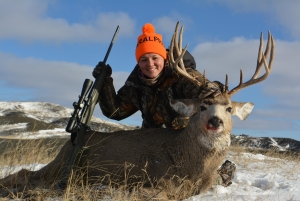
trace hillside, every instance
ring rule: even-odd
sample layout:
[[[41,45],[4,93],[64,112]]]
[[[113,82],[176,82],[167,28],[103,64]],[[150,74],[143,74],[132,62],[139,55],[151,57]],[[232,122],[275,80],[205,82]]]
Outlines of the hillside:
[[[56,104],[43,102],[0,102],[0,137],[12,137],[25,136],[31,138],[50,137],[59,136],[66,137],[70,135],[65,130],[66,126],[73,111],[73,109],[67,108]],[[107,121],[94,117],[92,118],[90,126],[92,130],[94,130],[106,132],[110,132],[120,130],[128,130],[137,128],[129,125],[119,124]]]

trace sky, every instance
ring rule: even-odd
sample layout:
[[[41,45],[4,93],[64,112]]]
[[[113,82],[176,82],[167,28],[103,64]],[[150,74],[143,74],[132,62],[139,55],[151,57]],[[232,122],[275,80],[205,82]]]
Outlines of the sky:
[[[136,64],[135,55],[135,46],[142,27],[146,23],[152,23],[155,27],[156,32],[162,34],[165,46],[168,47],[177,22],[184,26],[183,45],[189,44],[188,50],[194,56],[199,72],[206,70],[207,78],[212,81],[217,80],[224,83],[226,73],[229,77],[229,89],[238,85],[240,68],[244,73],[244,81],[250,79],[255,71],[258,51],[260,34],[263,33],[264,45],[266,44],[268,31],[273,35],[275,42],[275,56],[272,71],[268,78],[262,82],[244,89],[235,94],[231,99],[235,101],[246,102],[252,102],[256,105],[249,117],[244,122],[234,117],[233,135],[245,134],[256,137],[285,137],[300,140],[300,119],[299,110],[300,87],[298,71],[300,60],[300,1],[292,0],[247,0],[243,1],[225,0],[179,0],[175,1],[171,0],[145,2],[136,0],[127,1],[115,0],[107,1],[87,0],[83,1],[75,0],[71,1],[45,0],[0,0],[0,101],[30,101],[49,102],[72,108],[73,102],[77,101],[85,79],[94,80],[92,73],[93,69],[98,62],[103,60],[118,24],[120,29],[107,61],[112,66],[114,83],[116,90],[121,87]],[[130,117],[119,122],[124,124],[141,125],[141,114],[138,112]],[[94,116],[108,120],[97,105],[94,112]]]

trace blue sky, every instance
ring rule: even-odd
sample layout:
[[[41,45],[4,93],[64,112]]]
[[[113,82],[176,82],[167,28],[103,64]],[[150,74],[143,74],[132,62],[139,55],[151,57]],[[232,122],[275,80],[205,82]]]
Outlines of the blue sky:
[[[141,29],[144,24],[149,22],[155,26],[156,32],[162,34],[165,46],[168,46],[177,21],[184,25],[183,45],[189,44],[189,50],[195,58],[197,63],[197,68],[201,73],[205,69],[208,77],[211,81],[218,80],[224,83],[226,74],[229,74],[229,87],[232,88],[239,83],[239,70],[243,69],[245,80],[250,79],[254,72],[256,64],[260,33],[263,32],[265,45],[268,31],[274,36],[276,47],[273,69],[268,79],[261,83],[242,90],[231,98],[236,101],[249,101],[256,104],[252,113],[244,122],[234,118],[233,134],[247,134],[251,136],[286,137],[300,140],[300,109],[299,105],[300,91],[299,75],[300,51],[300,1],[286,0],[247,0],[243,1],[229,0],[185,0],[143,1],[133,0],[129,1],[113,0],[109,1],[87,0],[83,1],[75,0],[71,1],[45,0],[0,0],[0,101],[39,101],[56,103],[71,108],[73,102],[77,101],[84,79],[93,79],[91,74],[94,67],[99,61],[103,60],[116,27],[120,25],[120,30],[107,62],[113,67],[113,76],[116,89],[122,86],[136,63],[134,55],[137,37],[141,34]],[[140,125],[141,119],[139,112],[129,118],[121,121],[121,123]],[[95,116],[106,119],[102,114],[100,108],[96,107]]]

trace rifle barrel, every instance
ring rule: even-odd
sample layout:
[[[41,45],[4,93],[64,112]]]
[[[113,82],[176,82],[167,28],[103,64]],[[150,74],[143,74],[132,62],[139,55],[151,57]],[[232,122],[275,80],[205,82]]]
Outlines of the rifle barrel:
[[[104,64],[106,64],[106,62],[112,47],[117,34],[119,30],[119,25],[118,25],[115,32],[109,47],[107,52],[106,53],[105,57],[103,61]]]

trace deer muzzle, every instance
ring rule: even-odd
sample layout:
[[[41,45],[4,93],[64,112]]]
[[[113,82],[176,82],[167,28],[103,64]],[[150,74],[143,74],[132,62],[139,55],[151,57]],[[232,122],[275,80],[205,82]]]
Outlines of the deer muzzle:
[[[208,120],[208,122],[207,129],[211,130],[215,130],[219,128],[221,126],[223,126],[223,122],[219,117],[215,116],[214,116]]]

